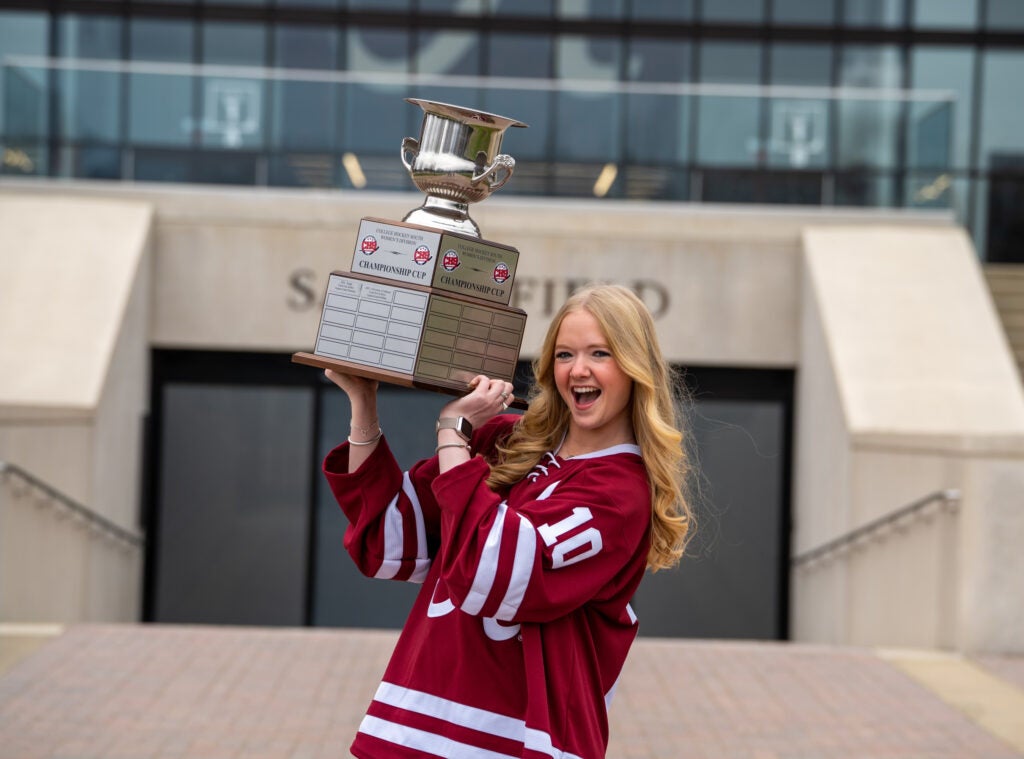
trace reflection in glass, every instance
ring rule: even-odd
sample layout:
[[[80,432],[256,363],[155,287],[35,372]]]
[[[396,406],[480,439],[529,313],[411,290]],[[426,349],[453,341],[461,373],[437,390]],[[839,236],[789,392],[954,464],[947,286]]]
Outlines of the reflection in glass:
[[[835,19],[835,0],[817,0],[813,3],[806,0],[773,0],[771,5],[772,21],[778,24],[833,24]]]
[[[916,47],[911,50],[911,86],[915,91],[934,90],[937,101],[916,101],[909,104],[907,143],[907,165],[912,168],[965,168],[969,160],[971,120],[974,107],[974,71],[975,53],[973,49],[932,47]],[[947,95],[956,99],[951,102],[944,99]]]
[[[983,53],[982,66],[982,81],[979,153],[975,164],[987,170],[1000,161],[1024,155],[1024,110],[1021,106],[1022,81],[1024,81],[1024,52],[1013,50],[988,50]]]
[[[602,163],[619,161],[620,157],[620,98],[614,93],[579,89],[573,90],[570,82],[558,93],[557,112],[557,129],[554,159],[558,161],[593,161]],[[564,35],[558,39],[557,76],[562,79],[596,80],[614,82],[618,80],[623,41],[616,39]]]
[[[3,61],[7,56],[45,56],[47,52],[47,40],[49,32],[48,16],[44,13],[0,12],[0,109],[0,135],[46,138],[49,129],[47,104],[48,96],[47,72],[43,70]]]
[[[896,48],[889,46],[850,46],[841,51],[839,79],[841,87],[868,88],[861,98],[851,94],[841,98],[838,104],[838,149],[837,162],[840,167],[866,167],[885,168],[894,167],[896,163],[902,101],[894,96],[902,81],[901,59]]]
[[[412,66],[417,73],[457,76],[478,76],[481,71],[481,55],[480,36],[474,32],[425,29],[418,32]],[[448,87],[429,85],[418,90],[417,97],[479,109],[483,108],[481,93],[476,88],[460,87]]]
[[[497,15],[549,17],[553,14],[553,4],[551,0],[492,0],[492,14]]]
[[[271,145],[281,148],[307,150],[332,150],[337,144],[337,103],[338,83],[331,82],[278,79],[273,82],[273,102],[271,132]],[[275,67],[285,69],[334,70],[338,57],[338,34],[335,29],[322,27],[279,25],[274,28]]]
[[[687,95],[631,93],[626,94],[626,157],[628,162],[667,164],[671,165],[688,162],[691,105],[692,97]],[[692,78],[691,66],[692,44],[672,41],[642,38],[633,40],[630,48],[628,72],[631,80],[639,82],[689,82]]]
[[[798,98],[774,95],[768,103],[768,132],[766,144],[767,164],[774,166],[786,166],[798,169],[827,166],[831,163],[830,148],[831,100],[822,96],[821,92],[807,93],[813,97]],[[773,45],[770,51],[770,72],[771,84],[789,87],[828,88],[831,82],[833,51],[830,46],[818,44],[781,44]]]
[[[949,172],[909,172],[904,180],[905,192],[904,205],[909,208],[916,208],[941,210],[952,209],[956,211],[957,223],[963,223],[966,219],[966,180],[956,177]]]
[[[204,145],[229,149],[260,146],[263,141],[263,129],[265,106],[265,82],[262,78],[250,77],[209,76],[201,78],[202,114],[201,128]],[[261,67],[265,65],[266,43],[266,29],[262,24],[207,22],[202,25],[202,50],[204,63],[213,65]]]
[[[411,189],[411,184],[402,164],[394,159],[405,136],[418,136],[422,115],[420,109],[405,102],[403,98],[413,96],[406,84],[348,84],[343,87],[340,150],[357,154],[370,189]],[[346,68],[353,72],[407,73],[411,54],[410,32],[403,29],[384,29],[369,27],[350,27],[346,39]]]
[[[761,150],[759,136],[761,98],[730,93],[720,95],[707,95],[699,97],[696,154],[696,162],[703,165],[741,166],[756,164]],[[708,42],[700,46],[700,77],[702,82],[713,84],[741,84],[756,85],[760,82],[761,44],[725,42]]]
[[[919,28],[968,29],[976,29],[978,25],[978,0],[914,0],[912,11],[912,25]]]
[[[1024,4],[1019,0],[988,0],[985,22],[985,28],[999,31],[1024,29]]]
[[[733,23],[738,22],[757,23],[762,21],[764,17],[764,0],[715,0],[711,2],[705,2],[701,4],[701,17],[704,21]]]
[[[557,94],[543,89],[532,90],[519,87],[492,87],[487,88],[483,94],[484,110],[520,120],[528,125],[529,129],[518,129],[506,134],[507,152],[518,160],[544,159],[549,156],[551,115]],[[553,38],[549,35],[494,32],[491,36],[488,46],[487,74],[492,77],[520,77],[543,80],[552,76],[553,56]],[[505,190],[512,190],[522,184],[522,167],[517,165],[516,176]]]
[[[117,141],[120,136],[121,90],[122,76],[117,72],[64,69],[57,72],[57,76],[61,107],[59,111],[60,123],[58,129],[63,138],[72,140]],[[75,59],[121,59],[121,22],[120,18],[70,15],[60,19],[59,51],[60,57]]]
[[[576,18],[597,19],[622,18],[624,11],[624,0],[556,0],[556,15],[565,18]]]
[[[904,0],[843,0],[843,20],[845,24],[852,26],[898,27],[904,24]]]
[[[456,16],[482,16],[486,6],[485,0],[418,0],[418,9],[421,14],[440,14]]]
[[[675,21],[692,19],[694,0],[644,0],[640,3],[635,0],[630,3],[630,17],[639,20],[664,20]]]
[[[131,73],[129,87],[129,141],[144,145],[187,145],[198,126],[193,117],[193,101],[194,76],[183,73]],[[193,54],[193,26],[190,21],[142,19],[137,17],[130,23],[130,55],[133,60],[191,63]]]

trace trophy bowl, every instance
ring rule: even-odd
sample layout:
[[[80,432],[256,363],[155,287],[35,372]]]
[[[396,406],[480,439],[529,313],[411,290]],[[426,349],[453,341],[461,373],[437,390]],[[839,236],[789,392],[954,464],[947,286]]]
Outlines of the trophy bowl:
[[[527,127],[523,122],[478,110],[428,100],[407,98],[407,102],[420,106],[425,111],[419,139],[405,137],[401,147],[401,159],[415,185],[427,195],[423,205],[409,213],[402,221],[439,228],[479,237],[480,229],[469,216],[468,204],[484,200],[508,181],[515,169],[515,159],[499,152],[505,131],[511,127]]]

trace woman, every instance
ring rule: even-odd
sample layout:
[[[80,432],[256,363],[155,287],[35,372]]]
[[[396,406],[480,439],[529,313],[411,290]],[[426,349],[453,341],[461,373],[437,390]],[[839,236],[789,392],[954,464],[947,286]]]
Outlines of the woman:
[[[629,603],[647,566],[655,570],[678,563],[691,519],[683,493],[685,461],[675,414],[670,371],[660,351],[650,312],[632,292],[619,286],[594,286],[574,294],[555,316],[534,367],[536,385],[524,416],[501,415],[513,398],[510,383],[477,376],[470,393],[447,404],[439,414],[436,455],[401,473],[377,423],[375,382],[327,371],[327,375],[349,395],[352,409],[352,436],[327,456],[323,471],[349,521],[344,545],[364,575],[424,583],[381,683],[351,748],[356,757],[550,757],[591,759],[604,756],[608,741],[607,706],[638,625]]]

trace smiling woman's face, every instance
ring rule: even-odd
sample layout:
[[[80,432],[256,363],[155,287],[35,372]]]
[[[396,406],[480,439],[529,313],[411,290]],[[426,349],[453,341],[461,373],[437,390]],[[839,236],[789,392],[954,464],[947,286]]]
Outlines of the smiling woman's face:
[[[566,314],[559,327],[554,350],[554,377],[557,390],[572,413],[568,438],[573,440],[574,447],[584,447],[594,450],[633,440],[631,413],[632,380],[622,370],[610,350],[607,340],[596,319],[587,310],[577,310]]]

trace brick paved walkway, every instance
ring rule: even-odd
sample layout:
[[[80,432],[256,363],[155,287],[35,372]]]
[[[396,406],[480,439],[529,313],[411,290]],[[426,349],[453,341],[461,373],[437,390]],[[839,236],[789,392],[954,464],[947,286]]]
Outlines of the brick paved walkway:
[[[376,687],[395,638],[394,633],[344,630],[137,626],[88,626],[71,628],[0,675],[0,759],[234,759],[309,759],[348,756],[347,746]],[[609,758],[819,759],[1001,759],[1022,756],[870,650],[779,644],[678,641],[642,639],[635,645],[615,698]]]

